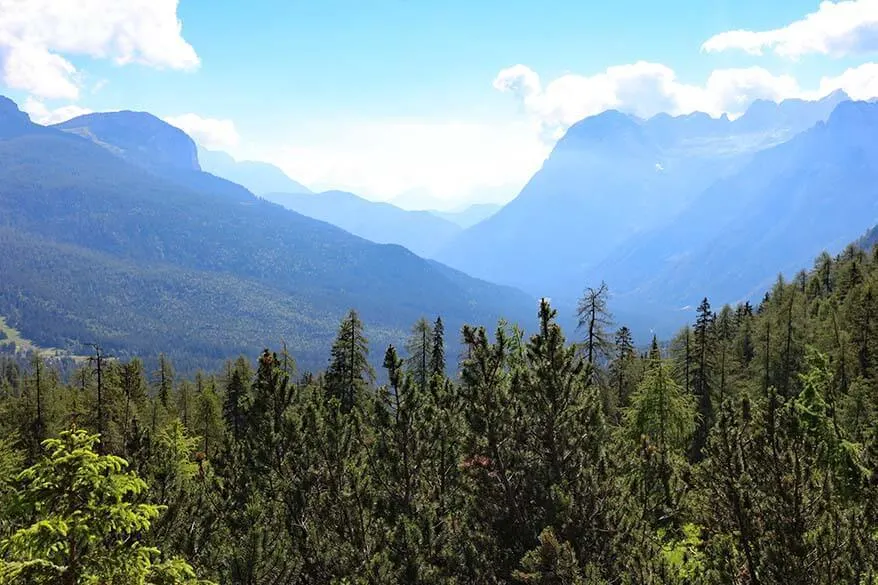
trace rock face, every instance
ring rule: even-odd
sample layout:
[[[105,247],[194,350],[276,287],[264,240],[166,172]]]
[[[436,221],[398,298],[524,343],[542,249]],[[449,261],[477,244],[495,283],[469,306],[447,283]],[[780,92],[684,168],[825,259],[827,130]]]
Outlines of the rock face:
[[[200,170],[195,142],[184,132],[149,113],[129,111],[87,114],[56,125],[55,128],[88,138],[127,160],[144,167],[156,169]]]

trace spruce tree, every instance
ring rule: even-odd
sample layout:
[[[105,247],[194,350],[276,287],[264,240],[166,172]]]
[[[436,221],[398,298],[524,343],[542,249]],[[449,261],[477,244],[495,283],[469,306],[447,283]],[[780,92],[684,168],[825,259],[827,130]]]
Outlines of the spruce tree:
[[[431,375],[444,375],[446,367],[444,331],[444,326],[441,317],[437,317],[432,329],[433,335],[431,346],[430,366],[429,367]]]
[[[714,371],[714,326],[715,316],[711,309],[708,299],[704,298],[698,308],[693,338],[693,347],[694,367],[692,371],[692,389],[698,404],[699,418],[692,445],[691,458],[694,463],[702,459],[702,453],[707,441],[709,431],[713,423],[713,382],[712,378]]]
[[[162,510],[158,507],[139,500],[147,485],[133,473],[124,471],[127,462],[115,456],[99,455],[94,451],[99,437],[77,430],[62,432],[59,438],[44,441],[46,457],[19,475],[16,506],[22,513],[20,525],[14,533],[0,543],[0,582],[27,585],[68,585],[140,583],[194,584],[195,576],[191,566],[179,559],[164,560],[159,550],[142,544],[139,535],[149,530]]]
[[[408,356],[406,361],[407,371],[412,374],[417,385],[422,389],[426,389],[430,374],[430,367],[433,351],[432,347],[433,333],[430,323],[422,317],[416,323],[406,344],[406,349]]]

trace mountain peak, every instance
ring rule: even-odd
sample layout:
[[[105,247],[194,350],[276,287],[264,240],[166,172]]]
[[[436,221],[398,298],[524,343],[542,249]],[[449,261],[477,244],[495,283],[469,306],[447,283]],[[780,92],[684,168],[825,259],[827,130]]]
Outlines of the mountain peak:
[[[14,101],[4,96],[0,95],[0,136],[6,137],[19,134],[33,126],[32,122],[26,113],[22,112]]]
[[[86,137],[122,157],[142,166],[154,168],[169,168],[189,170],[200,170],[195,143],[185,132],[146,112],[124,110],[119,112],[93,113],[80,116],[54,126],[61,130]]]
[[[570,130],[580,130],[587,131],[593,134],[609,134],[615,131],[628,129],[639,128],[640,124],[633,117],[618,110],[610,109],[589,117],[587,117],[571,126]]]
[[[821,99],[820,102],[827,103],[831,103],[838,104],[847,101],[851,101],[851,97],[842,89],[837,89]]]
[[[643,128],[641,123],[633,117],[617,110],[607,110],[596,115],[588,117],[572,125],[567,131],[565,135],[558,143],[557,147],[577,149],[603,143],[623,144],[634,142],[639,142],[643,135]]]

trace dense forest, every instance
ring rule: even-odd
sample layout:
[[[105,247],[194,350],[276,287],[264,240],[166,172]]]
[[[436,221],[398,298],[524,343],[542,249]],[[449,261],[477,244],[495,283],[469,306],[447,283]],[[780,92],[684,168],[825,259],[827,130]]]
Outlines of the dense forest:
[[[441,319],[418,321],[405,347],[370,348],[357,312],[342,321],[324,373],[302,375],[285,347],[229,362],[221,371],[182,379],[165,357],[153,373],[137,359],[122,362],[98,354],[65,379],[36,357],[26,368],[7,360],[0,371],[0,583],[188,583],[198,578],[229,585],[334,584],[857,584],[878,584],[878,311],[878,253],[851,246],[837,257],[821,254],[812,271],[776,283],[760,303],[713,308],[705,298],[690,324],[668,342],[637,349],[628,328],[611,323],[606,286],[588,288],[579,306],[580,329],[566,338],[547,299],[539,303],[532,337],[513,325],[462,328],[460,367],[446,363],[446,334]],[[383,352],[383,375],[370,367],[369,350]]]

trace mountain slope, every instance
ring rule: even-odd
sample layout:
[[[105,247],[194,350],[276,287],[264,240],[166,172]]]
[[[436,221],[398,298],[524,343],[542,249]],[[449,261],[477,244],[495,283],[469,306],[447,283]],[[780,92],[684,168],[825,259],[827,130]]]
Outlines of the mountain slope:
[[[200,171],[195,142],[181,130],[168,124],[151,114],[144,112],[121,111],[109,114],[101,113],[93,113],[80,116],[54,126],[54,128],[90,139],[108,148],[125,160],[150,168],[171,168],[181,170]]]
[[[834,105],[847,98],[839,92],[819,102],[790,101],[779,104],[756,104],[742,117],[733,121],[725,117],[716,119],[700,113],[677,117],[662,115],[644,121],[612,110],[586,119],[572,126],[557,144],[541,168],[512,202],[488,219],[459,234],[436,258],[475,276],[516,286],[535,294],[570,299],[595,278],[595,266],[606,259],[611,252],[637,234],[658,228],[686,209],[706,188],[741,169],[759,152],[790,139],[793,134],[825,117]]]
[[[258,195],[275,192],[294,193],[311,193],[310,189],[287,176],[282,170],[275,166],[267,163],[256,161],[237,161],[225,152],[209,150],[198,146],[198,157],[202,170],[241,185]]]
[[[157,331],[176,332],[180,345],[174,348],[176,356],[198,364],[229,351],[229,339],[237,339],[232,349],[258,350],[265,342],[279,343],[281,336],[307,368],[325,356],[339,319],[349,307],[357,307],[378,343],[398,340],[418,317],[442,315],[451,332],[466,322],[490,322],[504,314],[520,321],[530,316],[533,306],[530,298],[514,290],[456,277],[398,246],[378,245],[257,198],[242,188],[205,173],[188,171],[185,185],[174,176],[133,164],[120,156],[111,141],[98,145],[81,135],[34,126],[0,142],[0,211],[5,271],[15,277],[0,279],[0,315],[9,315],[11,325],[41,345],[74,348],[82,342],[99,341],[118,354],[156,352]],[[0,121],[17,118],[8,111],[0,113]]]
[[[456,224],[424,211],[406,211],[388,203],[370,201],[350,193],[339,191],[328,191],[318,194],[266,193],[264,198],[301,214],[333,224],[349,232],[374,242],[399,244],[423,257],[429,257],[461,230]]]
[[[534,294],[557,297],[564,291],[568,274],[583,275],[583,279],[570,294],[576,294],[584,282],[584,272],[632,234],[649,228],[672,216],[741,156],[737,154],[700,156],[670,151],[657,141],[640,122],[620,112],[610,111],[575,124],[557,144],[544,164],[516,198],[491,217],[465,231],[436,255],[437,259],[479,277],[520,287]]]
[[[667,225],[636,238],[619,249],[594,270],[595,277],[606,278],[623,306],[640,306],[651,303],[665,310],[696,304],[705,293],[717,302],[732,302],[750,298],[771,285],[779,271],[789,276],[823,250],[838,252],[878,221],[878,146],[873,139],[878,129],[878,104],[843,102],[833,111],[828,121],[820,124],[785,143],[762,152],[736,174],[705,191],[688,210]]]

